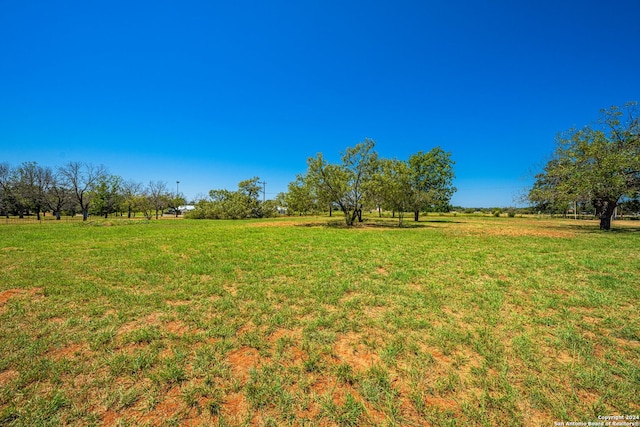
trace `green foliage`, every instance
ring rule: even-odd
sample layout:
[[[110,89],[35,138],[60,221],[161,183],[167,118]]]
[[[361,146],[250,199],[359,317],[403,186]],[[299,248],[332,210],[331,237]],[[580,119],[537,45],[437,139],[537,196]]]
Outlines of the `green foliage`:
[[[196,210],[188,213],[185,217],[193,219],[231,219],[264,218],[276,216],[276,205],[272,200],[268,203],[260,201],[260,193],[262,190],[259,177],[255,177],[251,179],[242,181],[238,185],[238,190],[234,191],[230,191],[225,189],[210,190],[209,194],[210,200],[200,200],[196,205]]]
[[[307,162],[308,168],[306,179],[307,183],[311,185],[320,200],[324,200],[338,205],[344,215],[345,221],[348,226],[353,225],[357,219],[361,219],[362,210],[370,189],[370,183],[378,169],[378,156],[374,150],[375,142],[369,138],[353,147],[348,147],[341,157],[342,163],[338,165],[328,163],[320,152],[316,157],[309,158]]]
[[[426,153],[419,152],[411,156],[408,161],[409,167],[411,171],[411,179],[413,191],[412,206],[416,221],[418,220],[418,213],[429,209],[438,211],[448,206],[450,200],[456,189],[452,184],[454,176],[453,166],[455,163],[451,158],[451,153],[446,152],[439,147],[435,147]]]
[[[407,162],[405,162],[395,159],[392,160],[384,159],[380,163],[380,171],[376,175],[372,181],[372,193],[377,195],[381,206],[389,210],[396,211],[400,227],[402,226],[405,212],[411,210],[413,207],[412,203],[415,196],[414,188],[412,184],[412,172]]]
[[[640,119],[637,115],[636,109],[637,103],[628,103],[622,108],[614,106],[607,110],[601,110],[601,118],[597,124],[579,129],[572,129],[557,136],[557,148],[552,158],[545,166],[543,171],[536,176],[536,181],[528,196],[530,201],[541,209],[545,209],[550,206],[565,211],[576,202],[591,202],[596,209],[596,213],[600,219],[600,229],[609,229],[611,216],[623,197],[636,198],[640,193]]]
[[[304,205],[310,204],[312,200],[323,201],[327,204],[336,203],[345,215],[345,221],[348,226],[353,225],[356,219],[362,220],[362,211],[366,206],[390,210],[398,214],[399,225],[403,224],[404,213],[409,210],[414,212],[416,222],[420,211],[428,209],[441,211],[448,209],[449,202],[456,189],[452,186],[454,162],[450,158],[450,154],[437,147],[426,153],[419,152],[411,156],[408,161],[380,159],[373,149],[375,144],[372,140],[368,139],[352,148],[348,148],[342,157],[342,163],[338,165],[326,163],[321,152],[314,158],[308,159],[308,173],[289,186],[295,201],[301,200]]]

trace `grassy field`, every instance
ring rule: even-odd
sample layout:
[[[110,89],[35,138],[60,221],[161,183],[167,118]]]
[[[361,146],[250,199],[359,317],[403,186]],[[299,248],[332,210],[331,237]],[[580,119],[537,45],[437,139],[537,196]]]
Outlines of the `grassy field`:
[[[616,232],[600,232],[593,221],[428,216],[399,230],[394,220],[369,219],[364,226],[349,230],[323,219],[295,218],[259,221],[121,221],[0,226],[0,425],[32,426],[37,425],[399,425],[549,425],[562,421],[597,421],[599,416],[640,414],[640,231],[633,222],[615,223]]]

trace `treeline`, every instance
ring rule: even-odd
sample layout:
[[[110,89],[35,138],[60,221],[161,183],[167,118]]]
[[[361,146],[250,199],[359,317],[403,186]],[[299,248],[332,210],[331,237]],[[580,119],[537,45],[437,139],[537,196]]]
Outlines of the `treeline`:
[[[85,221],[91,215],[107,216],[116,213],[130,217],[140,211],[146,218],[151,219],[155,213],[156,218],[167,208],[173,209],[177,215],[179,207],[185,204],[184,196],[169,191],[166,183],[162,181],[151,181],[147,186],[134,181],[126,181],[120,176],[109,174],[105,167],[79,162],[70,162],[60,167],[52,168],[39,165],[35,162],[26,162],[14,167],[6,163],[0,163],[0,214],[6,216],[13,215],[22,218],[26,215],[36,215],[38,220],[43,212],[51,212],[58,220],[63,215],[74,215],[81,213]]]
[[[380,158],[374,148],[374,141],[367,139],[353,147],[347,148],[341,158],[341,163],[333,164],[326,161],[321,153],[307,160],[308,170],[289,184],[287,193],[279,193],[274,200],[260,200],[260,179],[256,177],[240,182],[237,190],[215,189],[210,191],[208,197],[197,201],[193,211],[186,213],[186,218],[201,219],[236,219],[272,217],[279,214],[300,214],[341,211],[348,226],[362,220],[363,211],[391,211],[401,226],[406,212],[413,213],[414,220],[418,221],[420,212],[450,210],[449,202],[456,189],[452,185],[454,174],[450,154],[437,147],[427,152],[419,152],[404,160]],[[79,162],[71,162],[54,169],[39,165],[35,162],[25,162],[15,168],[6,163],[0,165],[0,214],[17,216],[36,215],[39,220],[42,212],[51,212],[58,220],[63,215],[82,214],[84,221],[91,215],[108,216],[113,213],[129,217],[140,211],[148,220],[169,208],[178,215],[180,206],[185,204],[185,198],[180,194],[169,191],[164,181],[152,181],[146,186],[108,173],[105,167]]]

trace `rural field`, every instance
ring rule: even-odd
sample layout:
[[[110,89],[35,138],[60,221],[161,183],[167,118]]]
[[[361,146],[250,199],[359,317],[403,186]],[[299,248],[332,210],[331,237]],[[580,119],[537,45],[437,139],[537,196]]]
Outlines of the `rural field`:
[[[640,223],[615,221],[611,232],[599,232],[597,222],[551,219],[428,215],[399,229],[396,220],[370,217],[362,227],[346,228],[342,219],[298,217],[247,221],[176,220],[172,221],[111,220],[0,226],[0,426],[90,425],[350,426],[493,425],[551,426],[560,421],[598,421],[599,416],[640,414]]]

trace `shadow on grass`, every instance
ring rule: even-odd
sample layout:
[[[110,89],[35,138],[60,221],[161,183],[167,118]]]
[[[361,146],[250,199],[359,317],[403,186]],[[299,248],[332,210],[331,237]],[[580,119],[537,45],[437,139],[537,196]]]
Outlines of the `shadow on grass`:
[[[616,227],[615,224],[612,225],[610,230],[601,230],[598,224],[588,224],[583,225],[569,225],[562,227],[585,233],[600,234],[598,233],[610,234],[621,234],[636,233],[640,232],[640,226],[634,226]]]
[[[327,222],[318,222],[297,224],[294,226],[303,227],[315,227],[338,228],[348,229],[369,228],[398,229],[434,228],[430,223],[460,223],[460,221],[455,221],[446,219],[440,220],[431,220],[415,222],[413,220],[409,221],[405,220],[401,227],[398,223],[398,219],[375,220],[377,219],[366,219],[362,222],[357,222],[352,226],[347,226],[343,218],[338,220],[330,220]]]
[[[636,233],[640,232],[640,224],[626,225],[630,222],[612,221],[611,228],[610,230],[601,230],[599,227],[599,221],[595,220],[585,221],[584,224],[564,224],[551,226],[547,228],[553,228],[559,230],[571,230],[576,232],[593,234],[608,233],[619,234]]]

